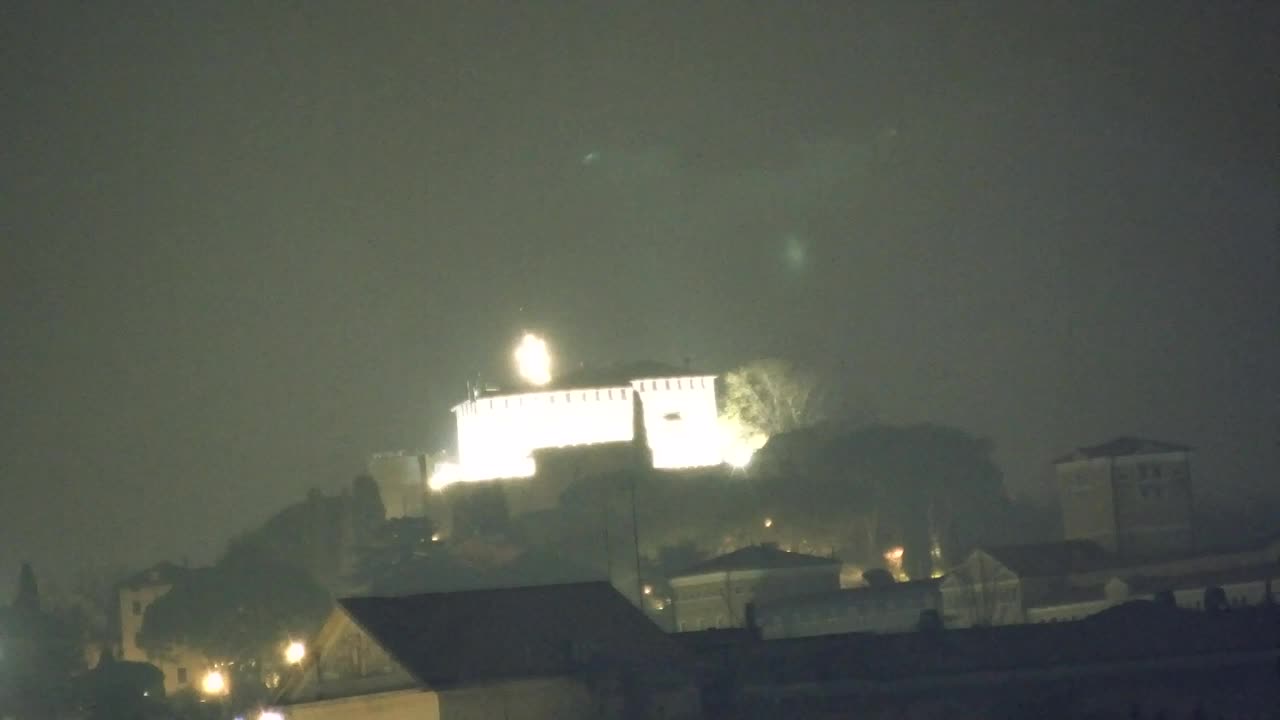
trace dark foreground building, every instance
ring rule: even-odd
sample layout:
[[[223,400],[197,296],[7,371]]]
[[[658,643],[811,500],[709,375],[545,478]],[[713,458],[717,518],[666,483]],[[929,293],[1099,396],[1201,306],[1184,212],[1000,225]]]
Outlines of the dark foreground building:
[[[310,644],[308,663],[284,685],[276,712],[291,720],[335,720],[375,718],[386,720],[696,720],[700,705],[688,653],[605,581],[545,586],[342,600]]]
[[[974,718],[1046,720],[1092,718],[1232,719],[1280,717],[1280,613],[1273,607],[1238,609],[1215,614],[1182,610],[1149,602],[1135,602],[1074,622],[884,635],[845,635],[769,641],[746,629],[678,635],[701,658],[701,678],[707,718],[786,718],[933,719]]]

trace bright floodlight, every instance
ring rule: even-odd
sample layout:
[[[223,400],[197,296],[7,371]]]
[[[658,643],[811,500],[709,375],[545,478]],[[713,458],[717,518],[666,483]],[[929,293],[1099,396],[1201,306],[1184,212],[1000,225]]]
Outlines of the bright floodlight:
[[[285,661],[289,664],[295,665],[301,662],[305,658],[306,650],[304,643],[295,640],[290,642],[286,647],[284,653]]]
[[[751,461],[755,452],[755,448],[744,442],[737,442],[727,449],[724,454],[725,462],[735,469],[740,470],[747,468]]]
[[[514,355],[519,375],[527,382],[536,386],[547,385],[551,380],[551,372],[552,362],[546,342],[541,338],[531,333],[526,333],[517,347]]]
[[[212,696],[217,695],[224,695],[227,691],[227,681],[225,675],[220,671],[215,669],[207,672],[203,677],[201,683],[201,689],[204,694]]]
[[[263,710],[259,715],[257,720],[285,720],[285,716],[281,712],[274,710]]]

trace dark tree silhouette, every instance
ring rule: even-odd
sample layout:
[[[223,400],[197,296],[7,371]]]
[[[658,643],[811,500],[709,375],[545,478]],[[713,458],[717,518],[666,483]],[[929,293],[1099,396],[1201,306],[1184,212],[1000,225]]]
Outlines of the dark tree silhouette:
[[[302,569],[278,559],[253,544],[241,543],[232,546],[215,567],[191,572],[168,593],[148,607],[138,639],[141,646],[151,652],[162,654],[177,646],[191,647],[216,661],[244,661],[275,658],[287,637],[309,633],[333,607],[329,594]]]
[[[889,586],[895,583],[894,577],[886,570],[882,568],[872,568],[862,573],[862,578],[867,585],[874,588],[880,588]]]
[[[364,587],[385,585],[390,578],[407,571],[417,558],[425,557],[435,548],[433,543],[434,527],[428,518],[402,517],[384,521],[373,532],[367,543],[357,548],[356,558],[351,579],[356,585]]]
[[[1203,602],[1204,611],[1208,613],[1215,614],[1226,612],[1230,609],[1228,598],[1223,588],[1218,586],[1214,586],[1204,589]]]
[[[81,628],[72,614],[42,609],[35,573],[29,564],[23,564],[19,578],[19,586],[12,606],[0,609],[0,640],[4,645],[0,660],[0,717],[12,716],[20,720],[55,717],[74,701],[73,677],[84,668]]]
[[[32,566],[28,563],[23,563],[20,570],[19,583],[13,603],[13,609],[20,613],[38,613],[40,609],[40,602],[37,581]]]
[[[760,480],[759,494],[791,516],[804,518],[808,524],[833,527],[851,543],[861,536],[860,554],[863,561],[876,561],[891,542],[904,546],[904,566],[911,577],[927,577],[935,564],[944,564],[978,542],[985,529],[1000,522],[1009,506],[1001,474],[992,457],[992,443],[954,428],[934,425],[897,426],[877,425],[849,431],[822,426],[776,436],[758,454],[751,473]],[[945,556],[935,562],[931,552],[938,546]]]

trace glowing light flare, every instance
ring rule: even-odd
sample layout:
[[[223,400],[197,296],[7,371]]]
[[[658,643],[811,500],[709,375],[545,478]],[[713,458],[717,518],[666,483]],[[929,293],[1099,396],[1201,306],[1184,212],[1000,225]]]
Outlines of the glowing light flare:
[[[263,710],[258,716],[257,720],[285,720],[285,716],[280,711],[272,710]]]
[[[784,247],[783,252],[786,263],[792,271],[801,271],[808,265],[808,249],[803,239],[795,234],[787,234],[784,239]]]
[[[772,518],[765,517],[763,524],[765,528],[771,528],[773,524]]]
[[[514,356],[518,372],[521,378],[534,386],[544,386],[552,380],[552,361],[547,343],[537,335],[530,333],[526,333],[521,340],[515,351]]]
[[[306,648],[304,643],[300,641],[295,640],[289,642],[284,651],[284,658],[287,663],[293,665],[300,664],[306,655]]]
[[[214,696],[225,695],[228,691],[228,683],[225,675],[221,670],[213,669],[205,673],[201,681],[201,690],[205,695]]]
[[[435,465],[428,480],[428,487],[432,490],[441,490],[450,485],[464,480],[461,466],[455,463],[441,462]]]
[[[734,419],[722,417],[717,422],[720,435],[720,451],[724,462],[733,468],[739,470],[745,469],[750,465],[755,453],[767,443],[768,436],[750,430]]]
[[[899,546],[890,549],[883,554],[886,562],[886,568],[895,579],[899,581],[907,581],[909,578],[905,571],[903,560],[905,552],[903,547]]]

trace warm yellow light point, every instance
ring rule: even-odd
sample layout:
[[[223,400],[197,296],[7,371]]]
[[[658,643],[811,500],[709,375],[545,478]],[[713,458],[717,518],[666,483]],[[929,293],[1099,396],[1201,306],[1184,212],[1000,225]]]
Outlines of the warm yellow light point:
[[[285,659],[288,664],[298,664],[305,658],[306,650],[304,643],[295,640],[290,642],[286,647],[284,654]]]
[[[521,340],[514,353],[518,373],[523,380],[535,386],[542,386],[548,384],[552,378],[552,362],[547,343],[537,335],[530,333],[526,333]]]
[[[225,675],[220,671],[215,669],[207,672],[203,677],[201,683],[201,689],[204,694],[209,695],[221,695],[227,693],[227,680]]]

